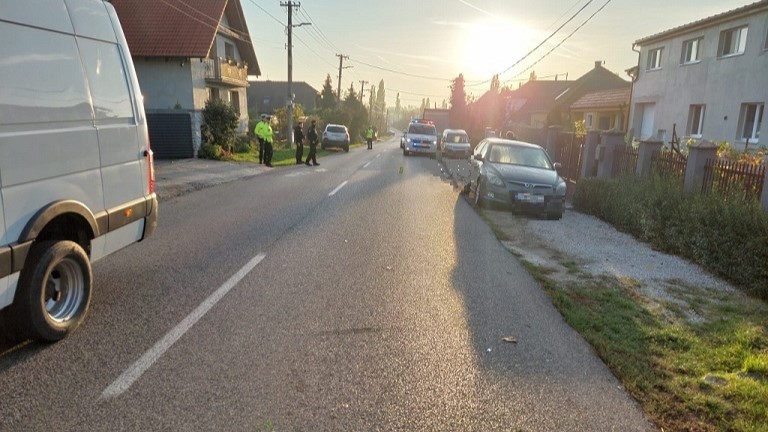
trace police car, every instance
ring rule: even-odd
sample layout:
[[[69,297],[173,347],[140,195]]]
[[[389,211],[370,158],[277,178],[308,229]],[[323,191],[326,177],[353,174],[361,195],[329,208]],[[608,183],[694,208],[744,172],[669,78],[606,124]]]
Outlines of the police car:
[[[436,127],[432,121],[419,119],[415,119],[409,124],[405,138],[403,150],[403,154],[407,156],[413,153],[417,153],[435,155],[437,151],[437,146],[438,140]]]

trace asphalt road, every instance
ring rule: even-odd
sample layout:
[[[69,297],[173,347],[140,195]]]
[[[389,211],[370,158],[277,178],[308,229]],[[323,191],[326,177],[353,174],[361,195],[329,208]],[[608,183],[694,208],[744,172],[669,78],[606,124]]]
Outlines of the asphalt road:
[[[0,431],[162,430],[303,431],[433,430],[618,431],[653,430],[638,407],[585,342],[565,324],[547,296],[511,254],[507,253],[465,199],[442,177],[435,159],[403,156],[395,140],[323,158],[319,168],[290,167],[163,201],[157,234],[94,265],[96,289],[88,319],[74,335],[54,345],[22,344],[0,355]],[[518,342],[503,342],[510,335]]]

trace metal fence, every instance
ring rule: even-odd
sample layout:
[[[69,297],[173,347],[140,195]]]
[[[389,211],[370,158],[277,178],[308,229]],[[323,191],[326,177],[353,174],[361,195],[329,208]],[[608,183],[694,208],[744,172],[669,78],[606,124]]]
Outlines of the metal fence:
[[[742,163],[729,160],[719,159],[708,159],[705,166],[704,179],[702,186],[702,192],[707,193],[712,192],[724,195],[736,193],[743,193],[745,199],[751,200],[754,199],[759,200],[762,193],[766,170],[766,164],[756,164]]]
[[[611,177],[617,177],[627,175],[635,175],[639,152],[637,150],[629,146],[620,146],[616,148],[614,155],[613,172]]]
[[[575,183],[580,177],[582,162],[582,155],[585,142],[585,136],[579,136],[574,133],[566,132],[562,132],[558,134],[557,145],[557,151],[555,157],[555,161],[561,163],[562,167],[560,171],[561,176],[570,182]]]
[[[685,175],[687,164],[687,158],[684,156],[676,152],[662,150],[653,154],[652,161],[653,170],[663,176],[674,176],[683,179]]]

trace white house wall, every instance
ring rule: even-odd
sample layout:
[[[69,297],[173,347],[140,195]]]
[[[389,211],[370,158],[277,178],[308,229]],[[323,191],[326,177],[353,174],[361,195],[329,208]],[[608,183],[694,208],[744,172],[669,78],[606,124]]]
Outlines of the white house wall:
[[[196,97],[192,91],[192,68],[189,61],[156,59],[157,58],[144,59],[139,57],[133,59],[144,102],[145,108],[149,110],[158,109],[173,109],[177,103],[184,109],[195,109]]]
[[[640,138],[639,133],[642,120],[642,110],[640,104],[655,103],[654,131],[666,130],[665,141],[671,140],[673,125],[677,124],[678,137],[686,137],[690,105],[705,105],[703,129],[703,138],[718,142],[723,141],[743,145],[744,140],[738,139],[740,110],[743,103],[768,103],[768,52],[765,48],[768,25],[768,12],[762,12],[749,17],[733,20],[641,47],[639,78],[634,86],[632,100],[631,128],[635,129],[635,136]],[[720,31],[748,24],[746,48],[744,54],[723,58],[717,58]],[[680,65],[683,42],[698,37],[704,37],[699,47],[700,63]],[[647,66],[649,51],[663,46],[661,69],[648,71]],[[768,145],[768,116],[764,116],[761,127],[761,145]]]

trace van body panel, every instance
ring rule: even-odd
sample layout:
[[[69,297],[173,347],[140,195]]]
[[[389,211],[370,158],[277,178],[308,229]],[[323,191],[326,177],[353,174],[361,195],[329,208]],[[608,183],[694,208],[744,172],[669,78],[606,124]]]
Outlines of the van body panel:
[[[37,27],[44,28],[71,34],[74,30],[67,10],[63,0],[26,0],[20,1],[6,1],[0,2],[0,16],[2,19],[16,22]]]
[[[123,124],[101,125],[98,128],[98,134],[99,146],[101,157],[101,163],[103,167],[122,164],[129,162],[137,162],[142,156],[137,138],[137,129],[135,124]],[[111,206],[107,203],[107,207]]]
[[[14,41],[14,43],[0,43],[0,125],[28,125],[29,130],[34,130],[33,124],[43,123],[79,121],[92,121],[93,115],[77,45],[74,36],[31,28],[16,24],[0,21],[0,41]]]
[[[111,25],[106,7],[104,3],[100,1],[86,0],[65,0],[66,6],[69,11],[75,35],[108,41],[113,43],[117,42],[114,29]]]
[[[31,131],[23,133],[8,133],[0,134],[0,171],[3,177],[2,184],[4,188],[45,179],[91,170],[99,170],[100,165],[98,141],[96,131],[92,126],[62,129]],[[100,180],[93,188],[100,187]],[[8,207],[14,203],[6,203]],[[103,207],[102,203],[97,208]]]
[[[104,256],[108,255],[141,240],[143,235],[145,222],[144,218],[118,229],[110,232],[105,236]]]
[[[4,217],[4,207],[3,202],[2,193],[0,193],[0,248],[1,248],[9,243],[6,233],[6,229]],[[2,176],[0,175],[0,190],[2,190]],[[0,168],[0,174],[1,174],[2,170]]]
[[[42,208],[65,197],[68,199],[81,202],[92,211],[104,208],[104,201],[101,184],[101,174],[99,169],[86,171],[8,187],[3,186],[2,193],[5,206],[6,230],[7,239],[12,243],[18,239],[32,217]]]
[[[107,209],[113,208],[134,200],[138,197],[143,199],[144,194],[142,186],[139,182],[141,175],[141,165],[137,159],[123,164],[102,168],[102,174],[106,205]],[[136,179],[136,181],[126,182],[125,179]]]
[[[0,309],[4,308],[11,304],[13,301],[18,280],[20,273],[17,272],[5,277],[0,278]]]

